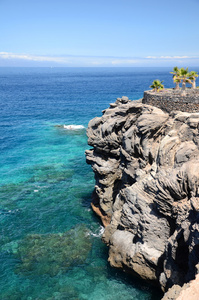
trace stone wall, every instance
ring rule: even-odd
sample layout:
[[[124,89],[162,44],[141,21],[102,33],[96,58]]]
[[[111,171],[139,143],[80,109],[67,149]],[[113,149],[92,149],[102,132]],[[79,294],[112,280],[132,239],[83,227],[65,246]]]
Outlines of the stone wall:
[[[144,92],[144,97],[142,101],[144,103],[155,106],[167,112],[170,112],[174,110],[179,110],[185,112],[199,112],[199,89],[195,89],[193,90],[189,89],[188,88],[183,96],[181,91],[171,90],[164,90],[159,92],[147,91]]]

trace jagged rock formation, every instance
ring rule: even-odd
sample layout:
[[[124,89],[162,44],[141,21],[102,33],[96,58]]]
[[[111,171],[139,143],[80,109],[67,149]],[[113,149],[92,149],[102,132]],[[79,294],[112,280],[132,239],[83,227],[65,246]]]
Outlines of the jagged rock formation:
[[[101,217],[106,228],[103,237],[104,242],[109,246],[109,261],[112,266],[124,269],[146,280],[159,284],[164,292],[175,284],[180,286],[194,278],[196,273],[195,267],[199,261],[199,127],[199,113],[189,113],[177,111],[168,114],[155,107],[144,104],[139,101],[129,101],[127,97],[117,98],[116,103],[110,104],[109,108],[103,111],[102,117],[95,118],[89,122],[87,133],[88,137],[88,144],[94,148],[86,151],[87,163],[91,165],[95,174],[96,183],[93,195],[93,208]]]

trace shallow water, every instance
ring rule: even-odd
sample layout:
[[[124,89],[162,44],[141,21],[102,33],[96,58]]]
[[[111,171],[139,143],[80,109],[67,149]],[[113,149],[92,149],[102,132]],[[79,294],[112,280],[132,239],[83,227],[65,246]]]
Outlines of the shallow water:
[[[101,115],[101,110],[107,108],[109,103],[124,95],[132,99],[140,99],[144,92],[155,78],[167,81],[168,86],[172,86],[172,77],[169,73],[170,69],[102,68],[97,69],[87,68],[50,69],[2,68],[0,72],[0,222],[0,299],[4,300],[69,299],[90,299],[94,300],[125,299],[160,299],[162,295],[158,290],[109,266],[107,262],[107,248],[100,240],[103,229],[99,221],[90,208],[91,195],[94,185],[93,171],[85,162],[84,151],[90,147],[87,145],[86,128],[90,118]],[[85,127],[72,130],[63,127],[69,125],[81,125]]]

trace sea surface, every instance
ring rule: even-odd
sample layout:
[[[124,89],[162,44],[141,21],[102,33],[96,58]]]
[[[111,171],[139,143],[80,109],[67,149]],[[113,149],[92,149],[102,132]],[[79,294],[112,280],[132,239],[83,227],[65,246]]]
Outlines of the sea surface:
[[[101,116],[101,111],[106,108],[119,97],[126,96],[133,100],[141,98],[144,90],[148,89],[154,79],[164,80],[165,87],[173,87],[172,76],[169,68],[0,68],[0,75],[0,300],[62,300],[67,299],[78,300],[159,300],[162,296],[160,291],[137,279],[131,277],[119,270],[111,268],[107,262],[108,248],[101,241],[103,229],[99,220],[90,209],[91,196],[94,185],[94,176],[90,166],[86,165],[84,151],[88,149],[86,131],[89,120],[97,116]],[[82,125],[76,129],[68,129],[67,125]]]

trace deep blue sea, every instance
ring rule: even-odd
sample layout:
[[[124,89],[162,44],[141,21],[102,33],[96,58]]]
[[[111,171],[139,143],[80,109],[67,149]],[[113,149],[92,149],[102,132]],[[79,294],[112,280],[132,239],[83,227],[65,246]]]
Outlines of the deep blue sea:
[[[103,229],[99,220],[90,209],[91,196],[94,185],[94,176],[90,166],[86,165],[84,151],[90,148],[87,144],[86,129],[89,120],[97,116],[101,116],[101,111],[109,106],[109,102],[115,102],[117,97],[127,96],[132,100],[142,98],[144,90],[148,89],[154,79],[164,80],[165,87],[173,87],[172,78],[168,68],[0,68],[0,75],[0,300],[7,300],[78,300],[150,300],[160,299],[162,295],[157,289],[118,270],[110,267],[107,261],[108,249],[101,241],[101,236]],[[63,125],[83,125],[85,128],[78,130],[66,130]]]

